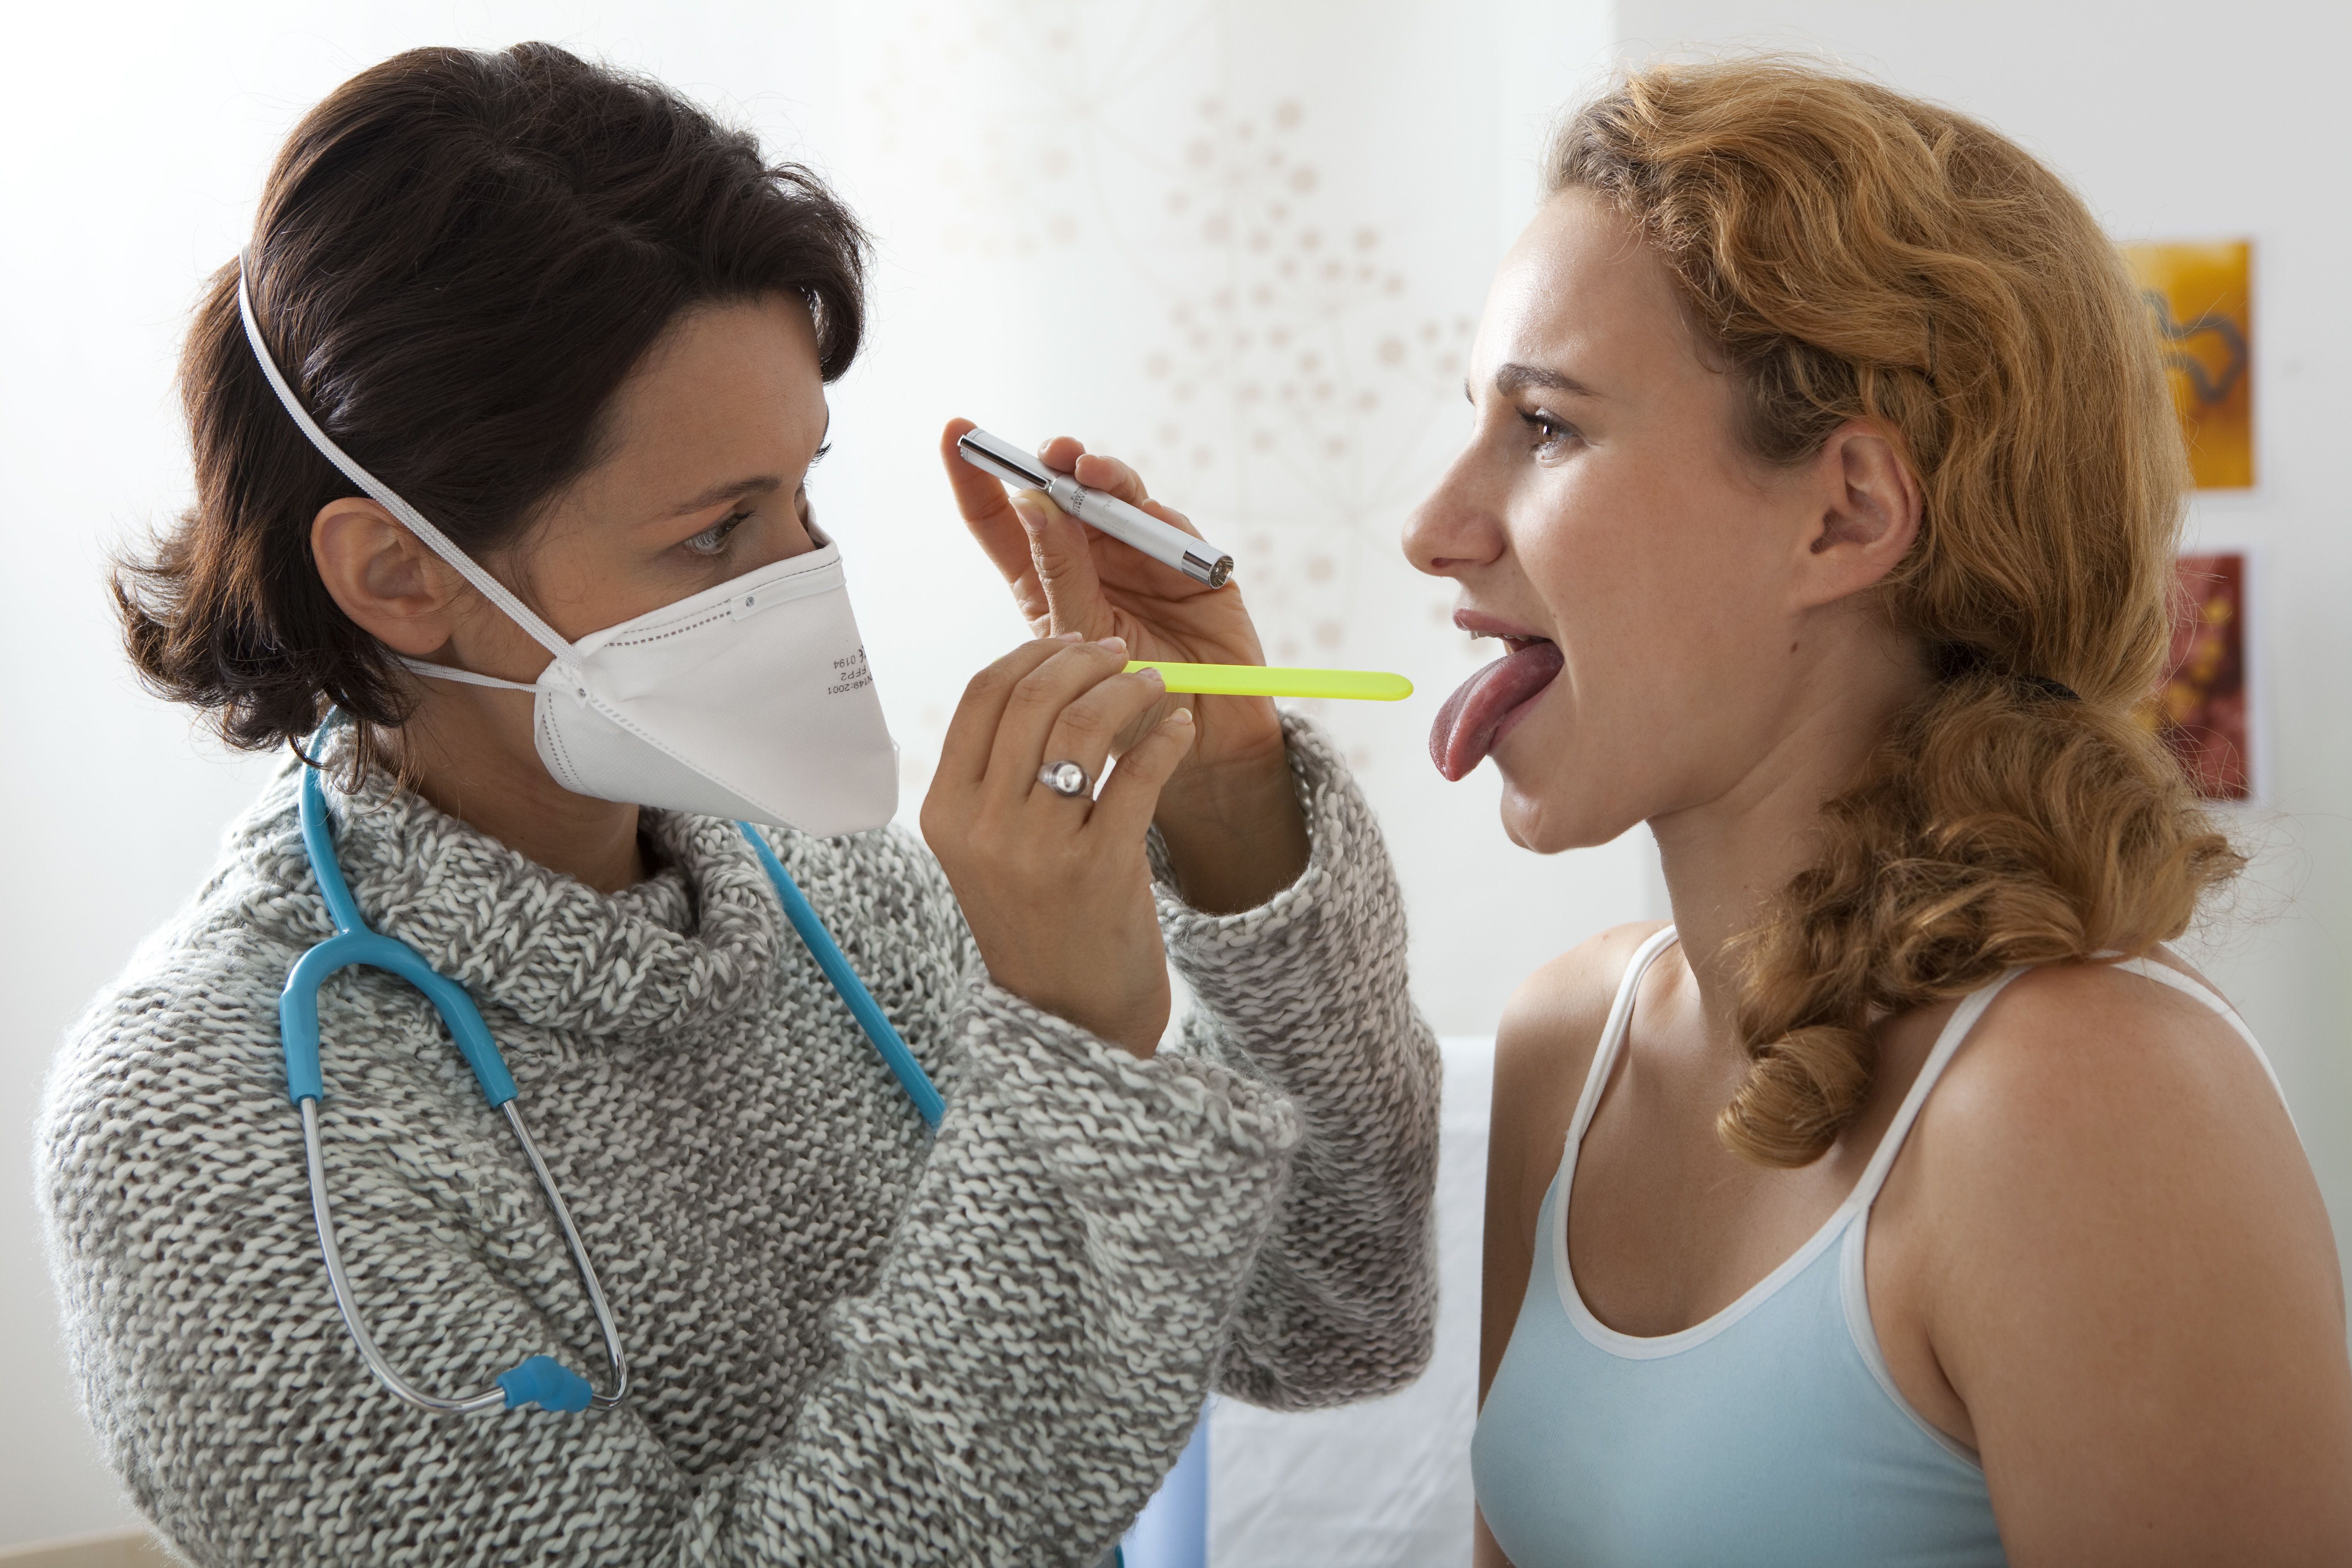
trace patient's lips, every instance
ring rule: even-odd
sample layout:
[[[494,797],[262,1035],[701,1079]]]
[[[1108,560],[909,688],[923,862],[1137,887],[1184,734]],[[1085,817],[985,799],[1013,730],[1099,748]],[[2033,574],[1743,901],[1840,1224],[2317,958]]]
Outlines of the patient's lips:
[[[1539,695],[1560,671],[1564,661],[1558,645],[1550,641],[1533,637],[1505,637],[1512,651],[1475,673],[1446,700],[1434,721],[1430,737],[1430,754],[1439,772],[1451,782],[1465,776],[1489,753],[1506,722]]]

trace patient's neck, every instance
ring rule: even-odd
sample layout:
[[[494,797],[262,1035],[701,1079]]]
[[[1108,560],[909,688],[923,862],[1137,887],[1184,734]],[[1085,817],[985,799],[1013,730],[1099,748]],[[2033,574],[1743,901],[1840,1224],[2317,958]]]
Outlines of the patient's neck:
[[[530,694],[435,682],[425,700],[392,739],[403,775],[430,804],[541,865],[604,893],[615,892],[646,879],[649,869],[639,843],[639,806],[584,796],[562,788],[548,773],[533,743],[532,698]]]
[[[1738,994],[1735,943],[1763,919],[1769,905],[1819,855],[1822,806],[1853,785],[1895,715],[1925,689],[1928,678],[1916,654],[1906,647],[1884,645],[1826,659],[1820,676],[1797,687],[1790,703],[1790,720],[1771,747],[1731,788],[1709,802],[1652,818],[1679,943],[1697,987],[1706,1030],[1712,1044],[1735,1053],[1744,1049],[1737,1020]]]

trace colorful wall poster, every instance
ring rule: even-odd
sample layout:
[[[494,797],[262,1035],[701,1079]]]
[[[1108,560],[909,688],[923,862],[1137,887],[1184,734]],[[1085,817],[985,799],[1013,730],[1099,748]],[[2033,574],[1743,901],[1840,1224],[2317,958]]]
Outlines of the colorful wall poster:
[[[2246,801],[2252,797],[2252,742],[2246,648],[2246,558],[2242,552],[2184,554],[2178,561],[2180,615],[2176,623],[2167,679],[2159,689],[2154,715],[2159,734],[2182,763],[2200,794],[2211,801]]]
[[[2130,245],[2122,248],[2159,336],[2196,486],[2200,489],[2249,488],[2254,483],[2252,392],[2251,243],[2243,240],[2210,243]]]

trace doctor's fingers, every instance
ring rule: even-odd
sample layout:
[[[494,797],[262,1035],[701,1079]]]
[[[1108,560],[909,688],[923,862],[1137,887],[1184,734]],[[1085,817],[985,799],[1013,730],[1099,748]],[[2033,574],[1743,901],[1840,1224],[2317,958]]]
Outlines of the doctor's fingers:
[[[961,436],[977,427],[971,420],[959,416],[948,422],[941,437],[940,456],[961,521],[1013,589],[1020,612],[1034,626],[1042,624],[1047,611],[1037,582],[1028,531],[1012,503],[1002,480],[963,460],[957,443]]]
[[[1071,472],[1081,484],[1126,501],[1195,537],[1201,537],[1185,515],[1150,499],[1139,473],[1127,462],[1103,454],[1089,453],[1075,438],[1064,437],[1050,441],[1040,451],[1040,459],[1056,470]]]
[[[1088,637],[1109,634],[1112,621],[1096,563],[1093,542],[1086,526],[1063,511],[1044,492],[1024,489],[1012,499],[1026,534],[1037,592],[1045,607],[1050,626],[1057,633],[1076,633]]]
[[[1081,646],[1074,635],[1025,642],[982,668],[969,681],[943,739],[936,778],[967,788],[978,786],[987,775],[999,726],[1018,683],[1055,656]]]
[[[1120,737],[1146,726],[1141,722],[1166,695],[1164,680],[1157,669],[1118,675],[1084,692],[1060,710],[1040,750],[1038,762],[1029,769],[1033,780],[1041,767],[1075,761],[1093,782],[1099,783]],[[1057,793],[1037,781],[1031,786],[1034,794],[1054,799]]]
[[[1087,836],[1108,845],[1132,845],[1141,842],[1152,821],[1162,787],[1192,745],[1197,731],[1190,710],[1179,706],[1123,753],[1097,800],[1085,827]]]
[[[996,728],[982,792],[991,801],[1015,808],[1032,795],[1042,763],[1072,760],[1058,753],[1046,757],[1047,742],[1075,706],[1078,712],[1070,718],[1074,741],[1110,721],[1104,743],[1107,756],[1108,739],[1160,695],[1160,689],[1121,674],[1128,657],[1125,642],[1115,639],[1066,646],[1013,685]]]

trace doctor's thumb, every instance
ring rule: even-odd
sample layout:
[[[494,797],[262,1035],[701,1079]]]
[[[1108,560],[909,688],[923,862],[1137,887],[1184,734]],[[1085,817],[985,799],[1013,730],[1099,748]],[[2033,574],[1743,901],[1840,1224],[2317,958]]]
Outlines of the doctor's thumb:
[[[1085,525],[1066,513],[1041,492],[1027,489],[1010,498],[1027,536],[1038,583],[1047,603],[1053,631],[1098,635],[1097,624],[1104,613],[1099,584]]]

